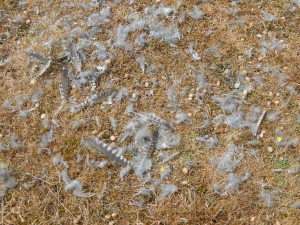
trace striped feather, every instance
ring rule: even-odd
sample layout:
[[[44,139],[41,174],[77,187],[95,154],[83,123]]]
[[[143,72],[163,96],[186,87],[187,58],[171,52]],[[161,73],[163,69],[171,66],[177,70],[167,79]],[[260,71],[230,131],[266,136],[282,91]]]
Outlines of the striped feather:
[[[96,151],[100,153],[117,162],[124,165],[129,165],[132,163],[126,159],[123,155],[119,154],[117,150],[113,149],[105,143],[102,141],[94,137],[89,137],[87,144]]]
[[[173,132],[175,132],[175,130],[163,119],[158,116],[157,116],[154,114],[146,112],[132,112],[135,114],[141,117],[142,118],[143,118],[148,122],[155,124],[165,129],[169,130]]]

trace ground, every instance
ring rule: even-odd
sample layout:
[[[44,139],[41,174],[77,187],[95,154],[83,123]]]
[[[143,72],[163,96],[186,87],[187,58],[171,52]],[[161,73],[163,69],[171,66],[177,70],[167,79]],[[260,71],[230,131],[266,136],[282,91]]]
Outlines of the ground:
[[[0,156],[1,168],[10,168],[14,183],[10,189],[2,186],[9,179],[2,174],[1,191],[6,192],[1,199],[0,224],[277,224],[298,224],[300,212],[293,204],[300,201],[300,184],[299,175],[290,171],[299,165],[300,109],[300,25],[300,4],[298,0],[258,1],[170,1],[91,1],[87,0],[71,1],[25,1],[5,0],[0,2]],[[108,144],[119,147],[134,143],[134,138],[119,142],[125,126],[133,116],[125,113],[125,108],[132,103],[136,110],[153,113],[170,123],[180,138],[180,143],[165,150],[153,150],[151,172],[153,179],[159,182],[149,197],[135,195],[141,188],[151,186],[132,171],[121,180],[119,174],[123,167],[112,162],[105,156],[89,150],[80,141],[94,135]],[[73,114],[68,107],[76,102],[83,102],[92,92],[90,82],[82,88],[70,83],[66,88],[69,92],[66,103],[60,112],[55,113],[61,103],[60,84],[64,68],[69,67],[69,74],[80,75],[75,61],[68,55],[69,42],[81,47],[87,59],[84,64],[79,57],[80,71],[94,70],[95,66],[107,65],[107,69],[97,81],[97,90],[108,89],[117,91],[127,87],[128,97],[110,104],[97,103]],[[167,41],[166,36],[150,37],[148,24],[127,34],[125,46],[118,46],[116,41],[118,26],[131,24],[135,15],[145,16],[145,8],[152,5],[177,9],[171,12],[163,11],[150,25],[163,21],[163,25],[178,29],[180,34],[173,33],[175,41]],[[247,127],[236,127],[229,122],[240,112],[244,112],[244,118],[255,107],[259,107],[258,113],[267,112],[259,124],[257,136]],[[108,20],[100,19],[101,31],[90,39],[81,34],[92,29],[87,18],[108,6],[110,11]],[[242,152],[233,156],[232,162],[238,162],[234,169],[226,171],[211,161],[225,154],[231,144],[240,147]],[[72,191],[65,190],[66,184],[60,174],[65,169],[70,177],[81,182],[84,193],[95,193],[92,197],[75,197]],[[228,93],[238,97],[240,102],[229,112],[223,109],[214,97],[225,97]],[[241,177],[248,172],[250,177],[231,190],[223,191],[231,173]],[[160,200],[160,184],[173,184],[177,191]],[[218,137],[218,144],[211,148],[196,139],[205,135]],[[45,56],[44,61],[51,60],[51,64],[42,75],[37,75],[44,63],[32,56],[32,52]],[[105,168],[93,168],[87,163],[86,156],[96,161],[109,160]],[[89,43],[102,43],[109,55],[98,57],[94,45]],[[161,152],[177,155],[165,164],[159,158]],[[147,42],[144,46],[135,44],[135,38],[144,32]],[[177,125],[178,112],[183,112],[190,120]],[[168,178],[162,179],[159,175],[167,166],[173,170]],[[54,133],[45,144],[41,140],[52,128]],[[225,122],[216,125],[214,117],[224,115]],[[204,14],[195,18],[194,7],[198,6]],[[205,82],[197,81],[194,76],[204,74]],[[86,120],[83,124],[75,128],[73,121]],[[130,161],[135,156],[129,151],[124,154]],[[278,115],[273,121],[268,115],[275,111]],[[69,165],[54,162],[57,156]],[[179,108],[169,107],[172,101],[180,104]],[[116,128],[112,127],[110,117],[117,121]],[[208,126],[201,126],[205,120],[212,121]],[[32,95],[40,93],[40,98],[33,100]],[[138,56],[147,62],[137,63]],[[219,184],[221,192],[216,191],[215,184]],[[276,18],[267,17],[263,12],[269,13]],[[8,99],[13,103],[11,108],[7,105]],[[245,53],[253,47],[252,54]],[[144,203],[137,207],[136,201]],[[167,95],[172,88],[174,94]],[[194,51],[189,50],[192,43]],[[155,129],[155,124],[148,129]]]

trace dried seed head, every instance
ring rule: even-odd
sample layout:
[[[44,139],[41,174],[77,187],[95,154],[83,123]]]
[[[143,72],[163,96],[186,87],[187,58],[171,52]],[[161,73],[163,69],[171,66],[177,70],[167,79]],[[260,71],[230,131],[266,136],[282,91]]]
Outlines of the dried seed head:
[[[105,219],[109,220],[110,218],[111,220],[111,215],[105,215]]]
[[[115,141],[116,139],[116,137],[112,135],[111,137],[110,135],[110,139],[111,141]]]
[[[267,149],[268,152],[272,153],[274,151],[272,147],[270,146],[268,146]]]
[[[246,74],[247,76],[247,71],[246,70],[242,70],[241,74],[245,76]]]
[[[185,186],[186,185],[189,183],[186,181],[182,181],[182,183],[181,184]]]
[[[257,60],[262,61],[263,57],[261,56],[257,58],[259,59]]]
[[[273,102],[277,105],[279,105],[279,101],[277,100]]]
[[[95,135],[99,132],[97,130],[93,130],[92,133],[92,135]]]
[[[146,88],[148,88],[150,84],[148,83],[150,82],[146,82],[145,85]]]
[[[271,101],[267,101],[267,106],[271,106]]]
[[[280,93],[276,93],[276,96],[279,97],[280,95]]]
[[[35,106],[37,108],[40,106],[39,103],[36,103]]]
[[[36,79],[33,79],[30,81],[30,85],[32,85],[36,84],[37,80],[36,82]]]
[[[116,218],[118,215],[118,213],[116,212],[114,212],[110,215],[114,218]]]
[[[234,86],[235,89],[238,89],[240,87],[240,83],[235,83]]]
[[[183,173],[186,174],[188,173],[188,168],[184,167],[182,170]]]
[[[220,81],[217,81],[216,86],[219,87],[220,85]]]
[[[270,92],[268,93],[271,98],[273,95],[273,94],[274,93]]]
[[[222,73],[225,74],[227,74],[231,71],[228,69],[224,69],[226,70]]]

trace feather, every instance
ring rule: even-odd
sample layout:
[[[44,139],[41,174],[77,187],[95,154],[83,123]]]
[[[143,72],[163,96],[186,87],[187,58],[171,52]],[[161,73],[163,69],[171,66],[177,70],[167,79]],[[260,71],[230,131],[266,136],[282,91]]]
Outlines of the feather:
[[[40,62],[45,63],[47,62],[47,59],[41,54],[34,52],[25,52],[25,53],[35,59]]]
[[[61,76],[61,81],[59,85],[59,88],[62,102],[65,102],[67,98],[69,93],[67,92],[69,92],[68,87],[69,83],[68,74],[68,68],[64,68],[64,70]]]
[[[70,58],[72,62],[75,67],[76,71],[79,72],[81,71],[82,64],[80,56],[78,52],[78,50],[75,44],[73,43],[71,43],[69,47],[69,52]]]
[[[114,149],[113,149],[105,143],[102,141],[101,141],[94,137],[89,137],[89,139],[87,142],[87,143],[91,148],[113,160],[124,165],[130,165],[131,163],[132,162],[128,161]]]
[[[109,90],[103,90],[96,93],[92,95],[85,101],[81,103],[71,105],[70,108],[70,112],[75,113],[80,112],[78,111],[82,110],[88,106],[92,106],[98,103],[99,103],[104,100],[111,95],[115,93],[115,90],[111,89],[107,89]]]
[[[64,68],[64,70],[62,74],[61,75],[61,80],[59,86],[60,95],[61,99],[61,103],[60,105],[54,114],[54,116],[58,114],[65,104],[69,93],[68,87],[69,85],[68,73],[68,69],[66,68]]]
[[[135,114],[146,120],[146,121],[157,125],[165,129],[169,130],[173,132],[175,132],[175,130],[163,119],[158,116],[157,116],[154,114],[146,112],[132,112]]]

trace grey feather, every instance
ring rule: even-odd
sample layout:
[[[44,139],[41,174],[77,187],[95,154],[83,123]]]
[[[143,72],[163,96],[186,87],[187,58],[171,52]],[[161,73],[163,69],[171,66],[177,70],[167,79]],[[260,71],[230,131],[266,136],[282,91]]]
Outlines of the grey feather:
[[[94,137],[89,137],[89,139],[87,142],[88,145],[96,151],[100,153],[117,162],[124,165],[130,165],[131,163],[131,162],[124,158],[122,154],[121,156],[116,149],[112,149],[112,148],[102,141]]]
[[[149,122],[157,125],[165,129],[169,130],[173,132],[175,132],[175,130],[163,119],[158,116],[157,116],[154,114],[146,112],[132,112],[135,114],[139,116],[143,119],[145,119],[146,122]]]
[[[70,112],[75,113],[80,112],[78,111],[82,110],[88,106],[92,106],[96,104],[101,102],[101,101],[105,99],[111,95],[112,95],[116,92],[112,89],[106,89],[108,90],[103,90],[96,93],[92,95],[85,101],[81,103],[77,103],[70,106]]]
[[[73,43],[71,43],[69,47],[69,56],[77,72],[80,72],[81,70],[82,64],[80,56],[78,52],[78,50],[75,44]]]

